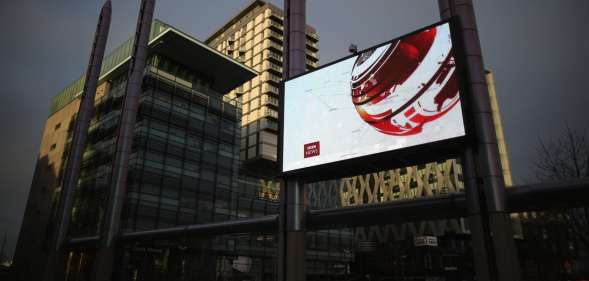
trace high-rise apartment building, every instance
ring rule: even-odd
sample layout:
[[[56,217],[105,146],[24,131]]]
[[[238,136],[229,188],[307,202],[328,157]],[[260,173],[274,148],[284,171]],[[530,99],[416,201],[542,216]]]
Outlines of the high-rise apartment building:
[[[503,126],[495,85],[494,77],[492,71],[486,69],[486,76],[485,74],[489,95],[493,121],[495,128],[499,153],[504,180],[506,187],[511,187],[513,183],[507,146],[504,133]]]
[[[230,98],[237,97],[242,101],[242,128],[240,158],[244,161],[245,167],[250,170],[257,170],[266,168],[277,161],[277,150],[279,91],[279,84],[282,79],[282,74],[284,30],[284,14],[281,9],[271,4],[256,0],[237,14],[205,41],[210,46],[258,71],[260,75],[227,93]],[[306,69],[310,70],[318,67],[318,44],[319,36],[313,27],[306,26]]]

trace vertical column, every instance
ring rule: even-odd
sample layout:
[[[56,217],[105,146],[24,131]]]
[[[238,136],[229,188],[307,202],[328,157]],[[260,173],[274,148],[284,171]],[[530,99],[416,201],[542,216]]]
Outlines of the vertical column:
[[[479,189],[485,203],[488,216],[488,225],[491,244],[486,248],[493,251],[491,274],[496,275],[490,280],[521,280],[521,276],[518,258],[509,216],[505,202],[505,187],[500,164],[496,134],[493,122],[488,90],[484,70],[484,66],[472,0],[439,0],[440,16],[445,19],[455,15],[459,17],[466,58],[466,66],[470,93],[472,97],[472,108],[477,142],[474,151],[476,165],[476,182],[480,185]],[[467,169],[475,169],[472,165]],[[479,275],[485,274],[480,271]]]
[[[305,280],[305,254],[306,246],[305,217],[307,206],[307,201],[306,190],[303,182],[295,178],[287,178],[281,190],[281,207],[279,237],[279,255],[278,262],[279,280],[285,281],[296,280]],[[285,22],[285,29],[283,75],[285,79],[301,73],[305,71],[305,29],[306,25],[305,20],[305,0],[284,0]]]
[[[284,54],[283,75],[285,79],[299,74],[305,71],[305,43],[306,38],[305,31],[306,25],[305,14],[306,0],[284,0],[285,20],[285,27]]]
[[[4,235],[2,243],[2,246],[0,248],[0,259],[4,257],[4,252],[7,240],[7,232],[5,232]]]
[[[88,65],[85,76],[85,82],[76,121],[74,126],[70,152],[67,159],[62,187],[55,220],[56,228],[52,238],[52,248],[48,259],[45,280],[53,280],[56,274],[62,274],[65,268],[66,255],[63,251],[62,247],[67,234],[69,224],[74,192],[77,185],[82,159],[85,148],[87,138],[87,134],[94,106],[95,95],[99,78],[111,21],[111,1],[109,0],[102,7],[97,26]]]
[[[306,190],[303,182],[296,179],[285,179],[286,185],[281,190],[281,208],[279,233],[280,237],[279,254],[279,280],[286,281],[298,281],[305,280],[305,266],[306,234],[305,219],[308,203],[308,199],[306,195]]]
[[[493,280],[492,266],[489,245],[491,245],[490,240],[488,224],[488,218],[483,216],[487,212],[481,212],[482,208],[480,203],[481,195],[478,188],[476,171],[475,170],[475,162],[472,148],[468,147],[464,151],[462,156],[463,176],[467,206],[467,215],[470,231],[473,253],[474,265],[478,280],[485,281]]]
[[[128,165],[134,133],[135,124],[139,103],[139,99],[141,92],[145,66],[148,52],[148,43],[156,0],[142,0],[140,8],[134,40],[133,53],[129,64],[128,79],[119,124],[115,153],[111,171],[109,197],[105,208],[106,212],[101,231],[101,240],[97,251],[94,272],[94,281],[107,281],[111,279],[116,248],[116,237],[119,233],[121,214],[125,199],[127,184]]]

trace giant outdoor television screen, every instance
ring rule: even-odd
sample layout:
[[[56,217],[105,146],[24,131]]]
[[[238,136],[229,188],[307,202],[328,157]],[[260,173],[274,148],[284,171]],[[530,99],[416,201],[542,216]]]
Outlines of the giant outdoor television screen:
[[[466,134],[464,121],[458,70],[456,64],[456,48],[452,38],[450,22],[443,22],[364,51],[321,68],[285,81],[283,85],[281,162],[283,172],[301,171],[307,168],[385,153],[462,137]]]

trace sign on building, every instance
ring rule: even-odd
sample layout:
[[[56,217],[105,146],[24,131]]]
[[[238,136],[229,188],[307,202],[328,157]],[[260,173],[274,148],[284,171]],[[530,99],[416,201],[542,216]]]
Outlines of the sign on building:
[[[437,247],[438,245],[438,240],[436,236],[417,236],[415,237],[414,238],[414,246],[419,247],[428,246]]]

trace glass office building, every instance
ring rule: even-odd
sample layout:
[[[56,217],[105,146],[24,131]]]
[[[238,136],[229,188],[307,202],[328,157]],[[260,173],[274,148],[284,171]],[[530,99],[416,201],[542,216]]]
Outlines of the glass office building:
[[[238,201],[236,195],[237,186],[238,160],[234,155],[238,147],[239,129],[238,125],[240,109],[236,101],[224,100],[222,96],[207,88],[208,81],[200,79],[197,83],[203,88],[196,91],[176,81],[194,81],[198,76],[171,60],[155,53],[149,60],[141,98],[133,149],[129,166],[128,192],[122,231],[134,231],[230,219],[237,217]],[[97,101],[95,113],[89,132],[89,141],[84,157],[83,168],[74,213],[75,233],[81,235],[96,234],[101,211],[99,204],[105,198],[116,136],[118,120],[126,81],[126,76],[114,78],[109,92]]]

